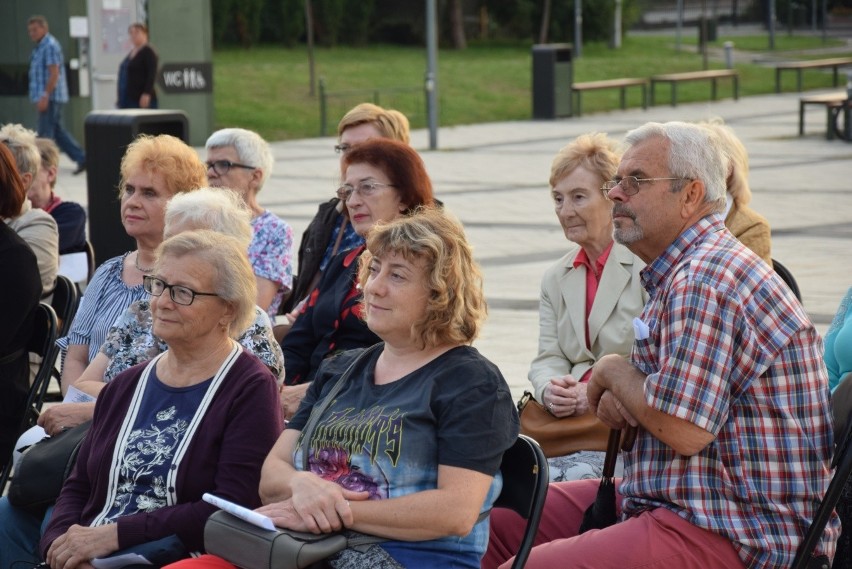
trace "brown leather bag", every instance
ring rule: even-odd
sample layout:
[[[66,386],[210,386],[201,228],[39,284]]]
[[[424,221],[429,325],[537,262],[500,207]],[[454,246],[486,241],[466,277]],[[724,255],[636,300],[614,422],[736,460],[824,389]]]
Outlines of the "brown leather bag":
[[[562,456],[582,450],[606,452],[610,429],[589,411],[581,415],[561,418],[557,418],[547,411],[540,403],[535,400],[530,392],[525,391],[517,406],[520,418],[520,427],[521,433],[535,439],[539,444],[548,458]]]

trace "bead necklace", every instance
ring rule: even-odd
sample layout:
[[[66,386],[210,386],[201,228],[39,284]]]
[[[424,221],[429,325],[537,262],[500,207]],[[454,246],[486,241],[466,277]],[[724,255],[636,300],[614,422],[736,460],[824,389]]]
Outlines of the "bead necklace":
[[[149,273],[153,271],[155,267],[145,268],[141,267],[139,263],[139,254],[137,250],[135,257],[135,265],[136,269],[143,273]]]

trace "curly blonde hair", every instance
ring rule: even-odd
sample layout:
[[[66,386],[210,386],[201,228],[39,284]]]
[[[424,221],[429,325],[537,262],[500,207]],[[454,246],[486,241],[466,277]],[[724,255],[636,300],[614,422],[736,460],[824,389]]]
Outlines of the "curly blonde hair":
[[[371,124],[378,130],[382,137],[402,142],[406,144],[410,143],[410,127],[408,118],[402,112],[392,109],[386,109],[371,103],[363,103],[356,106],[347,112],[338,124],[338,139],[346,129],[367,123]]]
[[[747,205],[751,200],[751,192],[748,179],[749,173],[749,161],[747,149],[731,127],[724,123],[721,118],[715,118],[699,124],[710,129],[720,138],[725,152],[729,160],[728,171],[726,181],[726,190],[737,205]]]
[[[587,133],[579,136],[558,151],[552,162],[549,182],[551,187],[555,187],[560,181],[579,167],[583,166],[588,170],[599,175],[602,183],[612,179],[616,173],[622,154],[619,143],[609,137],[604,133]]]
[[[134,172],[141,169],[149,173],[158,173],[162,175],[168,191],[173,195],[207,186],[207,168],[201,160],[195,150],[176,137],[169,135],[159,135],[155,136],[143,134],[136,138],[127,148],[120,165],[121,180],[119,186],[120,195],[124,192],[127,178]]]
[[[467,240],[461,222],[437,207],[420,207],[410,214],[373,228],[367,238],[366,251],[360,256],[359,283],[364,289],[370,273],[369,269],[372,259],[395,253],[410,261],[419,260],[425,264],[426,280],[425,285],[430,292],[423,321],[413,323],[411,328],[412,338],[419,342],[424,349],[449,344],[453,345],[470,344],[477,337],[487,313],[487,308],[480,269],[473,257],[472,248]]]

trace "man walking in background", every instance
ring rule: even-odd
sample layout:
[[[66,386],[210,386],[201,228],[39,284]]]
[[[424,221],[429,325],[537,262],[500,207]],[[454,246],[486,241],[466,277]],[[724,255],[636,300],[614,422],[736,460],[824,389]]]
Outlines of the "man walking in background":
[[[31,16],[28,21],[28,35],[35,44],[30,60],[29,75],[29,99],[36,106],[38,113],[38,136],[54,139],[62,151],[78,164],[73,174],[79,174],[85,170],[86,164],[84,151],[62,124],[62,109],[69,100],[69,96],[64,67],[64,58],[60,44],[48,31],[48,21],[42,16]]]

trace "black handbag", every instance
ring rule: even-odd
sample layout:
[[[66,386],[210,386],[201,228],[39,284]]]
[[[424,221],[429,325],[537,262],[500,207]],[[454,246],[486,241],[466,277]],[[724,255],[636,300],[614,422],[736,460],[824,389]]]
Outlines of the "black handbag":
[[[91,420],[51,436],[46,437],[25,449],[14,472],[8,491],[8,499],[11,505],[43,515],[47,507],[57,500],[63,484],[73,469],[81,445],[91,425]]]
[[[251,524],[223,511],[218,511],[211,515],[205,524],[204,535],[205,550],[226,560],[244,569],[302,569],[336,554],[349,547],[359,547],[386,541],[380,537],[361,535],[349,537],[343,532],[315,534],[283,529],[267,530]],[[383,344],[377,344],[363,351],[349,366],[332,387],[330,391],[314,408],[303,430],[304,449],[302,462],[303,470],[308,470],[308,456],[307,447],[322,414],[343,387],[357,363],[379,348]]]

